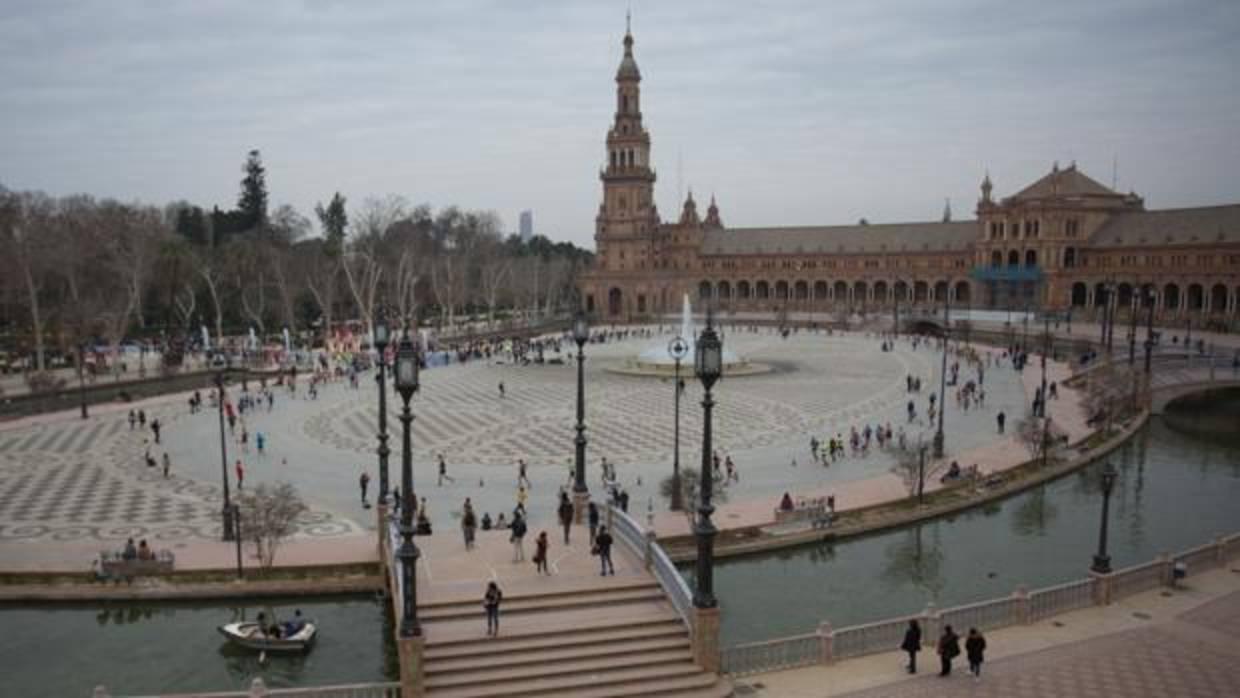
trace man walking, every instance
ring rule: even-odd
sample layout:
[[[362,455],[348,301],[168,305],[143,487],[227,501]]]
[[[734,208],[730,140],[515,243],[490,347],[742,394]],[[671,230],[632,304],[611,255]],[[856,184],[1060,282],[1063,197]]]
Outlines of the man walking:
[[[1004,412],[1000,411],[996,417],[998,434],[1004,434],[1006,417]]]
[[[169,476],[170,469],[171,463],[170,456],[166,450],[162,456],[163,472],[163,476],[166,480]]]
[[[986,646],[986,642],[984,636],[975,628],[970,628],[965,644],[966,653],[969,664],[969,669],[975,680],[980,679],[981,666],[984,660],[984,653]]]
[[[364,508],[369,508],[367,500],[367,494],[370,477],[364,469],[359,478],[359,482],[361,493],[361,501]]]
[[[487,635],[494,636],[498,635],[499,619],[499,607],[503,596],[502,592],[495,581],[490,581],[484,596],[484,607],[486,612],[487,622]]]
[[[532,485],[531,484],[527,476],[527,463],[522,459],[518,459],[518,468],[519,472],[518,477],[518,487],[523,485],[528,488]]]
[[[937,651],[940,656],[941,670],[939,676],[944,677],[949,676],[952,668],[951,663],[954,658],[960,654],[959,640],[958,636],[954,633],[951,625],[946,625],[938,643]]]
[[[519,512],[514,511],[510,530],[511,530],[510,540],[513,545],[514,552],[513,563],[525,560],[523,545],[523,539],[526,532],[527,528],[524,518]]]
[[[237,458],[235,465],[235,470],[238,490],[243,489],[244,479],[244,467],[241,460]]]
[[[916,674],[916,658],[921,649],[921,630],[917,619],[911,619],[907,628],[900,648],[908,654],[909,660],[907,667],[908,673],[912,674]]]
[[[160,432],[161,426],[160,422],[158,418],[154,418],[151,422],[150,426],[153,433],[154,441],[155,444],[160,444]]]
[[[475,536],[478,523],[470,498],[467,497],[464,503],[462,518],[462,530],[466,549],[468,550],[474,547]]]
[[[568,495],[565,491],[561,490],[560,495],[560,501],[557,510],[558,517],[564,532],[564,544],[568,545],[570,541],[570,531],[573,520],[573,506],[569,499]]]
[[[613,538],[605,526],[601,526],[595,539],[594,547],[600,559],[601,569],[600,577],[610,574],[614,577],[614,566],[611,559],[610,553],[613,542]]]

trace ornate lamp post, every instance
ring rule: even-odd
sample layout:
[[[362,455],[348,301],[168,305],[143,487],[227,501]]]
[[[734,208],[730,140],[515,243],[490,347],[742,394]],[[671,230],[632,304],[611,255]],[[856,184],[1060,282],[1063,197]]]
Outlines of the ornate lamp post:
[[[409,404],[410,399],[419,386],[419,357],[406,328],[395,357],[395,387],[403,402],[403,410],[400,418],[402,425],[402,482],[399,530],[402,542],[396,554],[402,569],[402,592],[403,608],[399,632],[402,637],[415,637],[421,635],[421,628],[417,616],[415,566],[420,553],[413,539],[413,510],[415,503],[413,484],[411,434],[412,413]]]
[[[574,319],[572,330],[573,338],[578,347],[577,362],[577,394],[576,409],[575,466],[573,492],[574,502],[574,518],[576,523],[582,522],[589,499],[589,494],[585,476],[585,456],[587,441],[585,436],[584,413],[584,346],[590,336],[589,326],[584,312],[579,309]]]
[[[1117,473],[1111,463],[1107,462],[1101,474],[1101,482],[1103,498],[1100,527],[1098,552],[1095,554],[1091,570],[1100,574],[1107,574],[1111,573],[1110,558],[1107,552],[1109,501],[1115,481],[1117,477]]]
[[[694,530],[697,541],[696,586],[694,597],[694,606],[700,609],[714,608],[717,604],[713,591],[713,540],[717,532],[710,519],[714,509],[711,501],[713,489],[712,448],[712,430],[711,417],[714,404],[711,392],[713,386],[722,375],[722,342],[712,324],[712,315],[708,309],[706,326],[698,338],[696,345],[695,372],[704,387],[703,408],[703,439],[700,477],[699,516]]]
[[[82,419],[88,419],[88,412],[84,382],[84,368],[85,346],[82,342],[78,344],[77,370],[79,381],[80,414]]]
[[[386,401],[386,380],[385,376],[386,360],[386,349],[390,342],[390,330],[384,308],[379,308],[374,326],[374,343],[378,353],[378,374],[379,394],[378,423],[379,421],[378,438],[379,445],[377,449],[379,474],[379,489],[377,501],[380,508],[386,505],[389,492],[388,460],[390,453],[388,445]]]
[[[224,407],[224,383],[227,360],[223,352],[216,352],[212,360],[212,365],[216,372],[214,378],[216,388],[219,423],[221,466],[221,470],[224,500],[222,509],[223,529],[223,541],[234,541],[235,533],[233,523],[234,516],[232,512],[227,464]]]
[[[944,303],[943,348],[941,366],[941,377],[937,430],[933,442],[934,454],[936,458],[942,458],[944,454],[945,438],[944,432],[945,400],[945,385],[947,365],[947,357],[950,333],[950,298],[945,294]]]
[[[675,367],[674,402],[674,452],[672,482],[671,511],[683,511],[681,484],[679,469],[679,408],[681,389],[680,369],[682,359],[686,356],[688,349],[687,342],[681,337],[677,336],[669,343],[668,348],[669,355],[673,358]]]

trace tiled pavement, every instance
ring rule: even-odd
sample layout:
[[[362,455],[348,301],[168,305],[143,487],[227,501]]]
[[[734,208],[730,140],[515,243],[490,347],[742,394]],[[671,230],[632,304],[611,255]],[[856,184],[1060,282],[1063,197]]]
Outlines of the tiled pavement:
[[[1011,698],[1182,698],[1218,698],[1240,694],[1240,573],[1224,569],[1193,578],[1187,589],[1171,593],[1156,589],[1107,607],[1085,609],[1031,625],[1004,629],[988,633],[988,656],[979,681],[969,677],[963,655],[954,663],[953,674],[947,678],[937,677],[937,658],[929,647],[921,653],[919,678],[907,679],[902,669],[903,655],[895,652],[844,661],[828,667],[816,667],[747,677],[739,682],[737,696],[800,698],[843,696],[850,698],[929,698],[953,696],[976,696]]]

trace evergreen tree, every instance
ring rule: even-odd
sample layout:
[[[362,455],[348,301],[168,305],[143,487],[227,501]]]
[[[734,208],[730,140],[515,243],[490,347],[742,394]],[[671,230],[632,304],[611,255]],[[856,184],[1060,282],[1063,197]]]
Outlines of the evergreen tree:
[[[323,228],[324,246],[326,253],[332,256],[337,256],[342,251],[348,222],[348,218],[345,205],[347,200],[337,191],[326,208],[320,203],[316,205],[315,211]]]
[[[237,207],[245,230],[253,230],[263,227],[267,221],[267,210],[268,196],[265,181],[265,169],[262,164],[259,150],[251,150],[243,167],[245,176],[241,182],[241,189]]]

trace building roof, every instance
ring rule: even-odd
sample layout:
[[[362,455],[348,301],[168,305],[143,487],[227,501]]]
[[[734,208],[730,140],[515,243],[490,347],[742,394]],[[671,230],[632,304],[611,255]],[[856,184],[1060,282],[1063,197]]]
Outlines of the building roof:
[[[980,237],[978,221],[954,221],[950,222],[925,222],[831,226],[776,227],[760,228],[729,228],[705,231],[702,251],[704,255],[778,254],[805,254],[820,253],[843,254],[893,252],[935,252],[947,250],[965,250]]]
[[[1016,193],[1009,199],[1016,200],[1031,200],[1055,197],[1090,196],[1122,196],[1079,171],[1074,163],[1065,169],[1059,169],[1057,165],[1052,171],[1035,182]]]
[[[1090,242],[1093,247],[1105,248],[1179,244],[1240,243],[1240,204],[1147,211],[1134,211],[1115,214],[1091,236]]]
[[[626,32],[624,39],[625,52],[616,75],[616,81],[630,80],[637,81],[641,81],[641,75],[634,58],[632,52],[633,39],[630,33]]]

